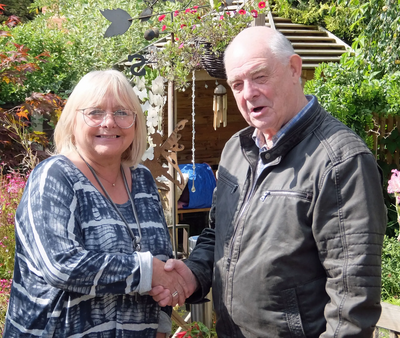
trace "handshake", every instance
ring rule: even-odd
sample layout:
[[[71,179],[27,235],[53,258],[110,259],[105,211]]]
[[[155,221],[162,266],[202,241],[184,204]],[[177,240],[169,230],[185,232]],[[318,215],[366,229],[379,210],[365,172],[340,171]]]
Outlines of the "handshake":
[[[183,305],[185,301],[198,287],[196,278],[191,271],[182,261],[171,259],[165,263],[154,257],[153,262],[152,289],[148,294],[162,307],[169,305],[174,307],[176,304]]]

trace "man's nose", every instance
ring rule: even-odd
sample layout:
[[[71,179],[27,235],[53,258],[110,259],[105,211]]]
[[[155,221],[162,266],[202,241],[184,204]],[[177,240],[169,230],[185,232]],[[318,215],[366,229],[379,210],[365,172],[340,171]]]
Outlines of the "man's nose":
[[[259,95],[259,91],[257,85],[255,84],[251,81],[245,81],[244,83],[243,92],[243,96],[245,100],[250,100]]]

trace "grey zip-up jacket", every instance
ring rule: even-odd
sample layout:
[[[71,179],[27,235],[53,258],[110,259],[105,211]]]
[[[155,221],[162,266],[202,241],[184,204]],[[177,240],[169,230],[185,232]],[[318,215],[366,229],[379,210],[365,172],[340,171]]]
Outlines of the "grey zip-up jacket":
[[[264,163],[270,163],[253,183],[259,152],[252,138],[254,128],[249,127],[234,135],[227,143],[223,151],[218,172],[218,181],[210,214],[211,228],[203,231],[194,250],[186,263],[198,279],[201,288],[187,301],[196,303],[207,294],[212,280],[213,297],[217,320],[217,337],[325,337],[371,337],[381,312],[380,300],[381,280],[381,253],[386,224],[386,210],[383,199],[381,173],[373,156],[362,140],[352,131],[324,111],[316,99],[303,118],[290,129],[273,148],[261,154]]]

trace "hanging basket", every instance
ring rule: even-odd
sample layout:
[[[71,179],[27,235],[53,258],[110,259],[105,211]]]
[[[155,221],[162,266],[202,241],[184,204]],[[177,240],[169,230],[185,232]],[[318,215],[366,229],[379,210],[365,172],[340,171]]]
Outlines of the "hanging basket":
[[[200,59],[201,66],[206,70],[209,75],[215,78],[223,79],[227,79],[225,71],[223,57],[224,59],[224,52],[222,52],[217,55],[212,51],[212,47],[211,43],[205,42],[199,42],[202,44],[204,52],[201,54]]]

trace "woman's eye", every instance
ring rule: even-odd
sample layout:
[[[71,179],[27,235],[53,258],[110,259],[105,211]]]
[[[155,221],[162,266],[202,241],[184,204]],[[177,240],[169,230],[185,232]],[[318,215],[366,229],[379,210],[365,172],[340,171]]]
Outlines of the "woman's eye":
[[[129,115],[127,111],[121,110],[117,110],[119,111],[115,111],[114,114],[115,116],[124,117]]]
[[[103,116],[104,114],[105,113],[101,110],[92,110],[87,114],[90,116]]]

